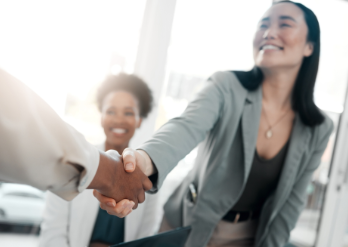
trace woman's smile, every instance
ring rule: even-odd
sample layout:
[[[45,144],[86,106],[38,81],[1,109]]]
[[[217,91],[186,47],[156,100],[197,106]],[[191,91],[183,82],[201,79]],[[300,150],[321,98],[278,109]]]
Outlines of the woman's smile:
[[[265,51],[263,52],[270,51],[279,51],[284,50],[284,48],[273,44],[265,44],[260,47],[260,51]]]
[[[308,29],[302,10],[296,6],[290,3],[280,3],[275,5],[274,5],[268,10],[260,21],[254,39],[254,56],[255,64],[262,70],[274,70],[287,68],[300,67],[302,63],[303,58],[311,55],[312,51],[312,46],[307,40]]]
[[[105,132],[106,136],[106,142],[110,148],[115,149],[122,147],[124,148],[128,146],[130,140],[133,136],[136,129],[140,127],[141,121],[139,114],[139,107],[137,99],[129,92],[119,90],[111,92],[105,96],[103,103],[102,114],[101,122]]]
[[[116,127],[115,128],[111,128],[110,130],[116,137],[119,136],[124,136],[128,131],[128,129]]]

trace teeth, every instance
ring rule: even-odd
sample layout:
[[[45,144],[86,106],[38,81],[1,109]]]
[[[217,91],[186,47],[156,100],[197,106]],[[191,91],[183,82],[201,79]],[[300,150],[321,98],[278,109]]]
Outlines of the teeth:
[[[280,48],[276,46],[272,45],[266,45],[262,47],[262,50],[268,50],[266,49],[271,50],[280,50]]]
[[[112,131],[113,132],[118,134],[122,134],[126,133],[126,129],[117,128],[113,128]]]

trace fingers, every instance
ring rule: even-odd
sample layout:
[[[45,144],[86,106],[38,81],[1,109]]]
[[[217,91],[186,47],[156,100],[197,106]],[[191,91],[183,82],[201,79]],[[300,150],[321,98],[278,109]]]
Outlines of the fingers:
[[[126,199],[122,200],[116,204],[116,202],[111,198],[103,196],[102,194],[95,190],[94,189],[93,194],[96,198],[97,198],[100,203],[100,207],[108,212],[108,214],[116,216],[120,218],[122,218],[126,216],[132,212],[132,209],[135,205],[135,203],[131,201]]]
[[[128,215],[133,211],[132,207],[131,207],[124,209],[125,210],[121,213],[125,216],[124,217]]]
[[[134,203],[133,202],[126,199],[125,199],[121,201],[114,207],[110,207],[103,205],[105,204],[100,204],[100,207],[105,210],[106,210],[108,214],[116,216],[120,218],[122,218],[126,216],[130,213],[132,212],[132,208],[134,205]]]
[[[135,203],[134,204],[132,208],[133,210],[137,208],[138,206],[138,201]]]
[[[116,203],[114,199],[107,197],[98,192],[99,191],[93,190],[93,194],[97,199],[100,203],[111,207],[115,207],[116,205]]]
[[[123,151],[122,155],[123,159],[124,168],[126,171],[127,172],[133,172],[135,170],[136,162],[135,150],[134,150],[130,148],[127,148]]]
[[[145,193],[140,193],[138,196],[138,203],[143,203],[145,200]]]
[[[143,183],[143,187],[145,191],[147,191],[153,188],[153,184],[152,184],[151,180],[146,177],[146,179],[144,179]]]

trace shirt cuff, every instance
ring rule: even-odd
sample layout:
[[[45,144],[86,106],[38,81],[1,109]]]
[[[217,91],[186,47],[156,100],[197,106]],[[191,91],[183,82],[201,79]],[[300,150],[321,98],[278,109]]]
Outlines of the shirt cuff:
[[[91,145],[89,146],[90,150],[88,150],[89,154],[90,157],[87,159],[87,163],[84,170],[81,172],[78,186],[78,190],[80,193],[87,188],[92,181],[93,180],[98,168],[100,159],[100,154],[97,148]]]

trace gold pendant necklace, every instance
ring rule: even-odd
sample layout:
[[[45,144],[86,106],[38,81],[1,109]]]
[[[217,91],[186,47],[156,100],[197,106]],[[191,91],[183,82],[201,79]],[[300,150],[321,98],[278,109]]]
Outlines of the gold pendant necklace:
[[[267,132],[266,130],[266,135],[267,139],[270,139],[272,137],[273,133],[271,127]]]
[[[267,131],[265,133],[266,138],[269,139],[273,136],[273,133],[272,128],[278,124],[287,114],[290,110],[291,108],[288,109],[276,122],[272,125],[269,123],[267,115],[265,110],[264,109],[263,105],[262,104],[262,109],[264,112],[265,118],[269,127]]]

